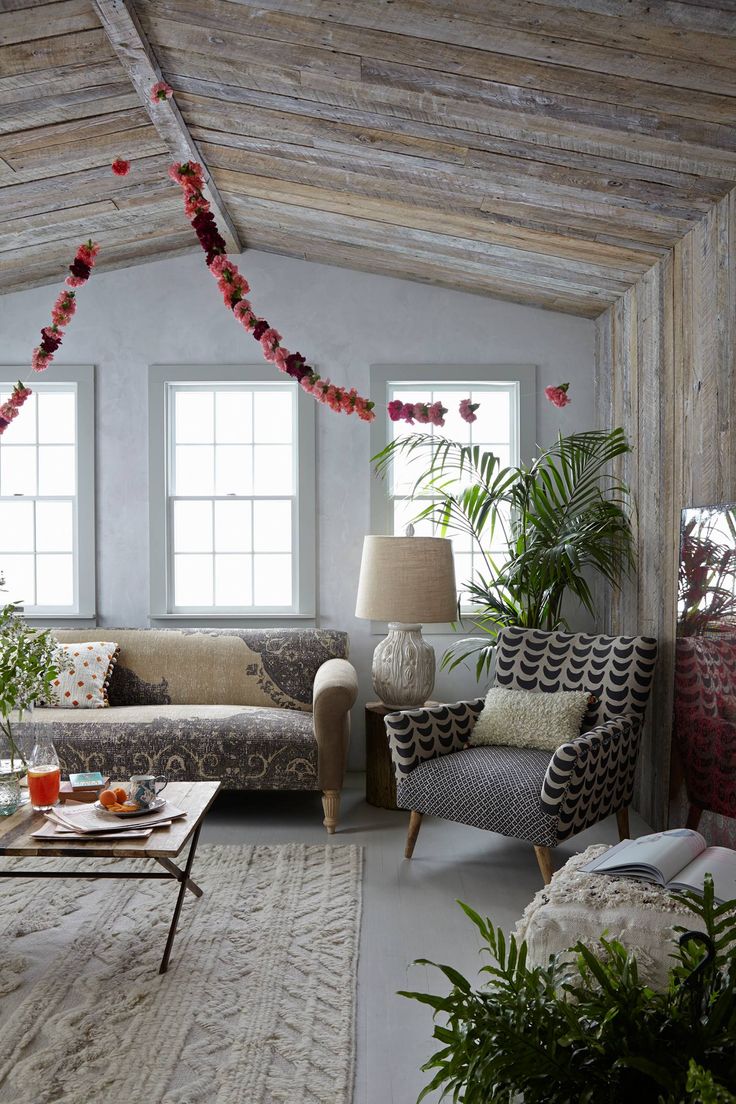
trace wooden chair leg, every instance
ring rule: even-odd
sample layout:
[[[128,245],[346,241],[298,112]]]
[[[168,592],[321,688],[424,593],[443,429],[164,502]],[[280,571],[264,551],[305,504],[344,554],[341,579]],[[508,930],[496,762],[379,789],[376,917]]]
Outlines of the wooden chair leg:
[[[412,810],[410,814],[410,820],[404,855],[408,859],[412,857],[424,814]]]
[[[334,834],[338,822],[340,805],[341,792],[338,790],[324,790],[322,800],[324,815],[323,824],[329,834]]]
[[[703,808],[695,804],[690,804],[686,823],[686,827],[691,830],[697,830],[698,828],[703,811]]]
[[[535,845],[534,849],[545,886],[549,884],[552,878],[554,870],[553,864],[552,853],[549,847]]]
[[[616,816],[620,841],[631,838],[630,836],[629,817],[629,812],[628,808],[617,811]]]

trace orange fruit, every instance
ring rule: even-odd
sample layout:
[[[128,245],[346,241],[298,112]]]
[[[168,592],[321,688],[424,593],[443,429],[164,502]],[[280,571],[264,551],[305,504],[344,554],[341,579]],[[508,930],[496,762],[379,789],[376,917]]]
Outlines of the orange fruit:
[[[128,795],[126,790],[122,787],[118,787],[113,791],[115,797],[118,802],[123,803],[127,800]]]
[[[99,800],[100,804],[108,808],[115,804],[117,800],[117,796],[115,792],[111,790],[103,790],[99,796]]]

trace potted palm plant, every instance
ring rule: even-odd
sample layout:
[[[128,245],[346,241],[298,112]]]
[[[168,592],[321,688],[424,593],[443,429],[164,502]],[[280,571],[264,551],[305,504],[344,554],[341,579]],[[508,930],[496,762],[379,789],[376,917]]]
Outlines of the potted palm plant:
[[[501,468],[497,456],[477,445],[463,445],[441,437],[418,433],[396,439],[374,458],[377,474],[385,476],[399,454],[420,465],[411,497],[430,502],[419,509],[415,520],[430,519],[441,535],[469,535],[481,566],[462,584],[472,608],[472,620],[483,636],[458,640],[446,651],[442,665],[451,669],[473,655],[478,678],[490,668],[495,634],[506,625],[550,630],[568,627],[562,603],[570,596],[595,616],[592,583],[596,576],[616,588],[635,565],[627,486],[611,471],[614,460],[631,450],[621,428],[609,432],[594,430],[562,437],[528,464]]]
[[[9,603],[0,608],[0,790],[0,814],[13,812],[20,799],[19,783],[28,770],[22,733],[36,702],[54,700],[54,682],[58,674],[57,656],[58,647],[49,630],[38,632],[30,628],[24,620],[17,603]]]

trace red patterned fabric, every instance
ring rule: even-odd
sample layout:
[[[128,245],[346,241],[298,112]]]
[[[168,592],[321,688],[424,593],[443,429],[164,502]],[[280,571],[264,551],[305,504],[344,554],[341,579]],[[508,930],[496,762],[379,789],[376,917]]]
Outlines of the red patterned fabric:
[[[720,637],[695,636],[678,638],[676,648],[675,705],[675,735],[682,761],[688,798],[691,803],[727,817],[736,817],[736,636]]]

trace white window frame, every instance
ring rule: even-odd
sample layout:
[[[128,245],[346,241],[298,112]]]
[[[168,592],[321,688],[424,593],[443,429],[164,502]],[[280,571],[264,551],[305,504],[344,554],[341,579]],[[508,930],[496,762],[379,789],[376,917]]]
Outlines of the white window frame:
[[[314,402],[293,380],[276,377],[273,368],[247,365],[153,365],[149,369],[149,522],[150,544],[150,616],[152,620],[175,620],[201,622],[240,621],[253,625],[316,618],[316,550],[315,419]],[[169,493],[173,444],[170,423],[170,399],[176,386],[200,386],[204,389],[236,383],[271,389],[288,388],[295,393],[296,411],[294,449],[294,475],[295,479],[292,568],[292,605],[288,607],[215,607],[173,608],[173,554],[172,521],[169,508]]]
[[[76,488],[73,527],[74,605],[70,607],[32,605],[24,607],[24,616],[30,620],[67,620],[94,619],[96,615],[95,548],[95,398],[93,365],[56,365],[42,376],[31,372],[28,365],[4,366],[0,367],[0,387],[4,390],[20,379],[36,393],[57,390],[71,386],[75,393],[76,441]],[[5,432],[12,435],[12,424]],[[13,596],[9,594],[1,597],[10,600]],[[25,415],[21,409],[18,419]]]
[[[375,399],[379,415],[371,425],[371,455],[376,455],[385,448],[391,439],[391,422],[386,411],[390,388],[397,387],[420,390],[429,387],[439,390],[446,385],[453,388],[465,383],[472,385],[495,384],[511,387],[514,421],[510,451],[510,464],[527,463],[532,459],[536,448],[537,365],[432,365],[371,365],[371,394]],[[392,534],[392,501],[384,481],[374,475],[371,484],[371,532],[377,534]],[[460,625],[435,624],[425,626],[425,632],[440,635],[452,634],[463,635],[468,631]],[[388,629],[385,623],[371,622],[371,633],[383,636]],[[458,390],[458,401],[467,395],[468,390]],[[427,431],[429,427],[417,424],[417,432]],[[472,613],[465,619],[472,622]]]

